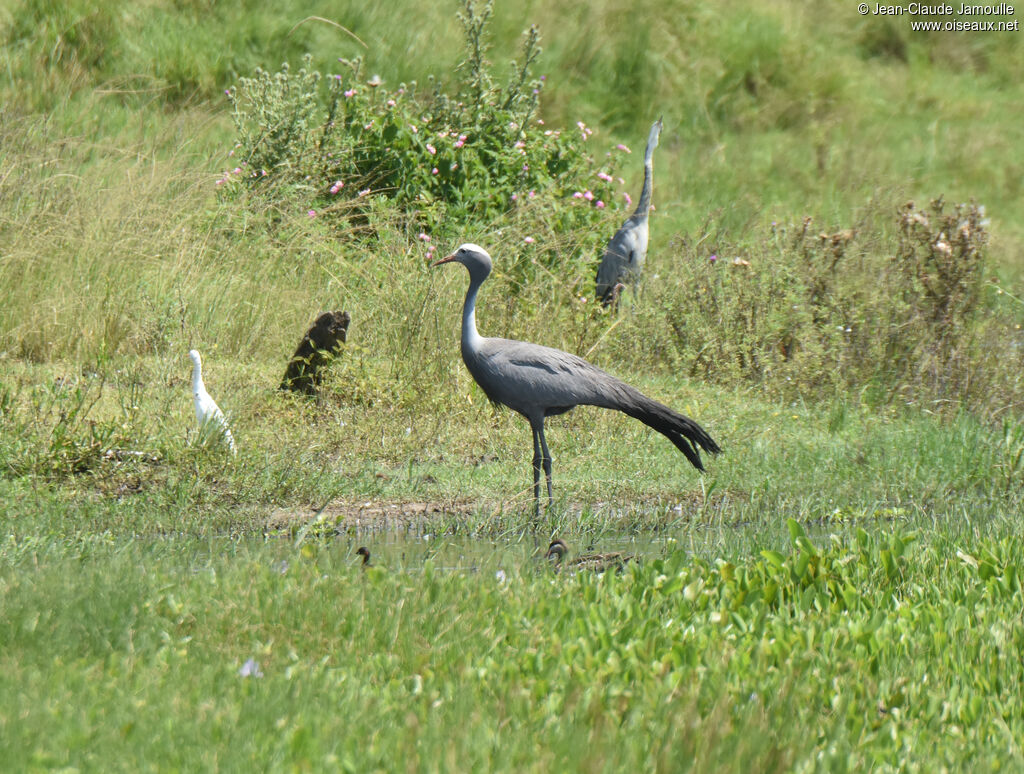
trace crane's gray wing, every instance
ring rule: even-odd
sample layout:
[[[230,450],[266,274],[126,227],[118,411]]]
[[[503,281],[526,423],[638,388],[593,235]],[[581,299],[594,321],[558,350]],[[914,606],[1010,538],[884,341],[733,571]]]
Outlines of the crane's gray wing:
[[[472,363],[467,360],[469,370],[491,400],[509,407],[527,416],[561,413],[579,404],[606,405],[608,393],[618,393],[625,384],[579,357],[560,350],[522,341],[489,338],[484,341]]]

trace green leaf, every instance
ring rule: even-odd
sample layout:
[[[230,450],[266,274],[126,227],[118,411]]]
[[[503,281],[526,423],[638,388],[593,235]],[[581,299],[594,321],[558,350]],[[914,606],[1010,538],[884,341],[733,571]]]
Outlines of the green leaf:
[[[765,549],[760,552],[760,555],[766,559],[769,563],[777,569],[782,569],[785,563],[785,559],[782,554],[775,550]]]
[[[807,537],[803,527],[799,522],[792,518],[788,518],[786,523],[791,538],[794,542],[801,537]]]

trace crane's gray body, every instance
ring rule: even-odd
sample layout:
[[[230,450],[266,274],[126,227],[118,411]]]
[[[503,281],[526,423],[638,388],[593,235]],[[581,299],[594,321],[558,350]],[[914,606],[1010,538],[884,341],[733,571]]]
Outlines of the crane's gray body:
[[[604,306],[608,306],[616,300],[621,285],[639,283],[646,257],[649,239],[649,213],[653,190],[653,152],[659,141],[662,123],[661,118],[651,126],[644,158],[644,182],[637,208],[613,236],[607,246],[596,276],[596,297]]]
[[[544,436],[544,417],[565,413],[578,405],[591,405],[618,410],[643,422],[668,437],[696,468],[703,470],[698,447],[714,454],[721,450],[701,426],[694,421],[647,397],[631,386],[577,356],[553,348],[515,340],[481,337],[476,328],[475,311],[477,292],[493,268],[490,256],[477,245],[465,244],[438,264],[456,260],[466,266],[471,278],[463,309],[461,348],[463,360],[474,379],[493,403],[504,405],[523,415],[530,422],[534,443],[534,488],[536,511],[539,516],[539,477],[541,468],[545,471],[549,501],[552,497],[551,460]]]

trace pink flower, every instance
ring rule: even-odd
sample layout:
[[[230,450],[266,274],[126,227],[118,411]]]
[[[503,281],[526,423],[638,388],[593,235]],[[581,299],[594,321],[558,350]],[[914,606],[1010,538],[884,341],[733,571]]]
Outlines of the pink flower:
[[[467,135],[461,134],[458,138],[454,145],[455,148],[461,148],[465,143],[467,139]]]
[[[631,153],[631,150],[625,145],[620,143],[615,147],[618,149],[627,153]]]
[[[422,240],[423,241],[429,242],[431,239],[430,235],[422,232],[418,234],[418,239]]]
[[[358,196],[362,197],[370,193],[371,189],[368,188],[361,190],[358,192]]]
[[[632,200],[630,196],[627,192],[623,192],[623,195],[626,201],[627,206],[631,206],[632,202]]]
[[[536,192],[534,190],[530,190],[528,194],[529,199],[530,198],[534,198],[536,196]]]
[[[517,141],[514,145],[515,148],[520,149],[524,148],[526,143],[520,140],[521,141]]]
[[[513,193],[512,195],[511,193],[511,199],[512,201],[516,201],[518,197],[518,195],[517,193]]]
[[[588,190],[583,194],[583,198],[587,200],[588,201],[593,201],[594,197],[593,193],[589,190]]]
[[[394,99],[388,99],[386,103],[388,107],[393,107],[397,104],[396,103]]]
[[[345,91],[344,94],[345,98],[350,98],[356,94],[356,90],[355,88],[351,88],[351,89]]]
[[[331,194],[337,194],[338,192],[344,185],[343,181],[338,180],[331,186],[330,191]]]
[[[604,172],[598,172],[597,175],[600,179],[606,182],[612,182],[613,179],[612,176]]]
[[[598,200],[595,205],[596,207],[600,209],[605,207],[604,201]]]
[[[434,167],[431,171],[431,174],[434,175],[440,174],[438,168]]]
[[[528,244],[531,244],[535,242],[534,238],[530,236],[526,236],[523,241]]]
[[[410,125],[411,130],[414,134],[417,133],[418,133],[418,128],[414,125]]]
[[[310,218],[315,218],[316,216],[316,211],[312,209],[310,209],[307,213]]]
[[[374,123],[371,119],[371,121],[363,126],[364,130],[368,131],[373,128]]]
[[[543,119],[538,118],[536,122],[540,125],[545,125],[545,123],[543,120]]]
[[[429,143],[427,143],[425,147],[431,155],[437,154],[436,153],[436,147]]]
[[[718,259],[716,254],[712,254],[709,258],[709,261],[712,263],[716,262]]]
[[[575,191],[572,196],[576,199],[580,199],[584,198],[584,194],[578,191]]]

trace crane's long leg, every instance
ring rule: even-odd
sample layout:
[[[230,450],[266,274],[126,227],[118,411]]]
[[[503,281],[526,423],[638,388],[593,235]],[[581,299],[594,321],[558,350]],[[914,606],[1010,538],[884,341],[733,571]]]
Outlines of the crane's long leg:
[[[553,504],[552,483],[552,460],[547,447],[544,432],[543,419],[540,426],[539,435],[540,444],[542,455],[542,463],[546,477],[547,491],[549,503],[549,507]]]
[[[540,430],[531,420],[531,427],[533,436],[534,454],[532,463],[533,471],[533,488],[535,504],[535,518],[539,519],[540,513],[540,475],[542,463],[541,449],[542,427],[542,423]]]

